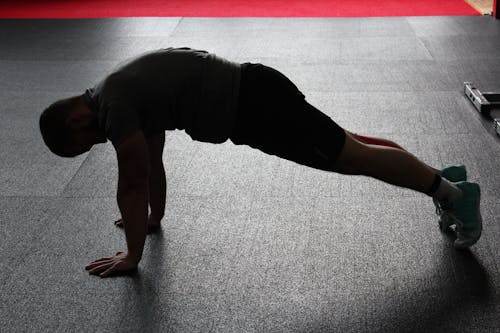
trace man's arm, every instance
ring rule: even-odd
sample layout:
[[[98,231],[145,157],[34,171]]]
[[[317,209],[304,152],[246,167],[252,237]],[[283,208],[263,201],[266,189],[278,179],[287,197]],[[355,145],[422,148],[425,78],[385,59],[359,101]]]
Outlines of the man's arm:
[[[147,231],[148,205],[149,161],[149,157],[147,144],[142,132],[137,131],[115,147],[117,155],[119,176],[118,183],[117,201],[124,223],[128,252],[125,254],[121,252],[117,253],[114,257],[104,258],[95,261],[85,268],[92,274],[99,274],[102,278],[114,272],[131,270],[136,268],[138,263],[141,259]]]
[[[149,220],[150,225],[159,225],[161,220],[164,216],[165,208],[166,192],[167,186],[163,161],[163,151],[165,140],[165,132],[161,132],[161,133],[147,139],[150,165],[149,184],[149,202],[151,213]]]
[[[146,139],[148,150],[150,167],[149,180],[149,204],[151,211],[151,213],[148,219],[148,228],[154,228],[159,227],[161,220],[164,216],[167,185],[163,161],[163,152],[165,141],[165,132],[162,132]],[[114,222],[116,226],[123,227],[123,217]],[[150,229],[151,231],[155,229]]]
[[[141,258],[147,231],[148,199],[149,157],[146,141],[141,131],[137,131],[116,147],[119,175],[117,197],[118,204],[124,223],[126,238],[128,249],[128,256],[139,262]]]

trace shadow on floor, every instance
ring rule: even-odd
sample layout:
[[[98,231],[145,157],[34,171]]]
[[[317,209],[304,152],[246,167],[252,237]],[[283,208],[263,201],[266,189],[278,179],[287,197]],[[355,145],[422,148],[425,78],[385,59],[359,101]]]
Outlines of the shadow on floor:
[[[350,318],[344,323],[335,322],[333,318],[338,318],[338,309],[329,310],[331,321],[326,318],[325,322],[314,323],[302,332],[452,332],[476,330],[483,331],[489,331],[495,328],[483,326],[481,319],[490,307],[495,306],[494,291],[488,273],[471,250],[458,251],[453,248],[452,244],[455,237],[451,230],[442,237],[447,238],[443,246],[443,252],[438,261],[433,272],[426,272],[431,277],[423,277],[419,284],[410,286],[406,288],[385,292],[367,300],[353,299],[352,309],[359,310],[350,312],[356,314],[355,318]]]
[[[156,317],[163,311],[157,311],[161,308],[160,299],[160,287],[158,283],[161,279],[155,278],[165,274],[165,241],[163,232],[160,231],[148,236],[144,252],[149,252],[143,266],[148,268],[146,273],[139,269],[137,273],[130,275],[131,282],[127,289],[123,294],[123,299],[119,301],[123,306],[122,311],[122,321],[120,327],[133,331],[152,332],[158,332],[162,331],[160,324],[163,322]]]

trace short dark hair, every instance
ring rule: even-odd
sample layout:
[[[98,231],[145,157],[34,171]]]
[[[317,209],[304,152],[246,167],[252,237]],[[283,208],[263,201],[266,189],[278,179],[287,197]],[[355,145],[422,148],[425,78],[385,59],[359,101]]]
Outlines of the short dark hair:
[[[76,96],[56,101],[42,112],[39,121],[40,130],[44,141],[47,147],[55,154],[62,157],[74,157],[75,155],[68,152],[67,148],[72,140],[70,133],[66,126],[66,121],[69,115],[78,105],[80,96]]]

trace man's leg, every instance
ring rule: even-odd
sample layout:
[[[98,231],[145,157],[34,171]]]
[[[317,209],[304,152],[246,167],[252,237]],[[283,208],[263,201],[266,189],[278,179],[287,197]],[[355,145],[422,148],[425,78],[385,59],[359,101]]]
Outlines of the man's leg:
[[[304,96],[286,76],[271,68],[257,64],[242,65],[242,74],[238,115],[231,139],[236,144],[245,144],[269,154],[275,155],[297,163],[321,170],[370,176],[394,185],[405,187],[427,194],[440,203],[444,200],[451,200],[455,215],[463,219],[459,232],[459,242],[455,245],[460,247],[469,246],[478,240],[480,234],[479,191],[477,184],[463,182],[454,184],[440,177],[441,172],[431,168],[403,149],[398,145],[388,141],[365,137],[369,144],[364,144],[345,131],[329,117],[305,101]],[[465,197],[460,201],[456,197]]]
[[[360,134],[350,133],[355,139],[361,142],[369,145],[382,146],[390,147],[407,151],[403,147],[393,141],[382,138],[376,137],[365,136]],[[449,179],[450,178],[457,178],[457,180],[452,180],[455,181],[462,180],[466,180],[466,178],[462,179],[463,178],[462,171],[455,168],[454,170],[450,170],[451,172],[451,177],[447,177],[447,174],[443,175],[444,177]],[[439,170],[431,167],[434,171],[434,172],[438,174],[442,174],[442,170]],[[458,170],[458,177],[456,175]],[[463,166],[460,166],[462,170]]]
[[[386,139],[375,137],[371,137],[357,134],[353,133],[349,133],[357,140],[366,144],[396,148],[398,149],[405,150],[405,149],[398,144],[392,141]]]
[[[386,146],[365,144],[358,140],[350,133],[346,132],[346,138],[344,147],[334,166],[334,171],[344,174],[359,175],[369,176],[391,184],[411,189],[427,194],[435,179],[436,173],[433,168],[429,167],[407,151],[399,148],[394,148]]]
[[[453,183],[441,178],[434,170],[405,150],[388,147],[365,144],[355,139],[350,133],[346,132],[345,144],[332,170],[343,174],[364,175],[369,176],[391,184],[415,190],[433,197],[437,201],[443,203],[447,206],[446,217],[450,219],[457,224],[457,238],[454,243],[456,248],[466,248],[478,241],[482,231],[482,220],[479,207],[480,203],[480,189],[478,184],[465,182]]]

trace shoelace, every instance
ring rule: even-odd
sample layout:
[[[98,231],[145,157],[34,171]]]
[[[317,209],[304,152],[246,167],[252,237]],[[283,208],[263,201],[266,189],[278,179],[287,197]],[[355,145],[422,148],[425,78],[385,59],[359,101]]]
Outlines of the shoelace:
[[[440,216],[448,211],[449,211],[452,209],[452,205],[450,203],[446,202],[439,202],[437,199],[433,198],[434,203],[436,208],[436,213],[439,217]]]
[[[436,211],[435,209],[436,215],[441,216],[442,210],[437,200],[438,199],[433,199],[436,209]]]
[[[452,210],[453,209],[453,205],[451,203],[447,202],[440,202],[436,199],[432,198],[435,204],[436,209],[436,213],[440,218],[440,226],[444,226],[444,228],[446,228],[454,224],[457,226],[457,230],[461,230],[461,221],[457,219]]]

